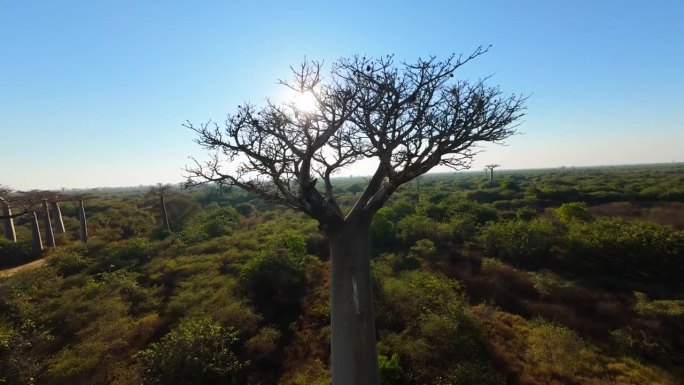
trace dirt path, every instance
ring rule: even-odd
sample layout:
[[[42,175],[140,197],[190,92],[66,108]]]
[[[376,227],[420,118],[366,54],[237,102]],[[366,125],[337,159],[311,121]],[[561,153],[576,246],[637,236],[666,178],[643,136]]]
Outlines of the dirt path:
[[[47,258],[43,258],[28,263],[23,265],[3,270],[0,270],[0,277],[4,277],[9,276],[17,272],[27,269],[33,269],[42,266],[46,263]]]

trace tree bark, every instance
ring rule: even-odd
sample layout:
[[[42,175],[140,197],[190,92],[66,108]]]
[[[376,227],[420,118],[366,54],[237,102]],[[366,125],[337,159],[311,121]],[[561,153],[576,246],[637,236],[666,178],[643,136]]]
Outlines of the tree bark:
[[[84,208],[83,202],[81,199],[79,202],[78,215],[80,222],[80,238],[82,242],[87,243],[88,241],[88,236],[87,221]]]
[[[4,199],[0,199],[0,203],[2,204],[2,208],[3,216],[5,217],[4,222],[4,229],[5,237],[9,240],[13,242],[17,241],[16,237],[16,233],[10,208],[8,203]]]
[[[39,227],[37,215],[35,211],[33,211],[31,220],[32,238],[32,248],[34,252],[38,253],[42,252],[43,248],[42,240]]]
[[[369,220],[361,223],[347,223],[340,230],[327,234],[330,243],[332,276],[331,293],[332,313],[331,317],[332,385],[379,385],[371,274],[370,269],[370,257]]]
[[[52,208],[52,212],[54,221],[55,231],[58,233],[64,233],[66,232],[60,207],[58,202],[54,202]]]
[[[48,247],[56,247],[56,245],[50,217],[50,212],[47,200],[43,200],[44,222],[46,241]]]

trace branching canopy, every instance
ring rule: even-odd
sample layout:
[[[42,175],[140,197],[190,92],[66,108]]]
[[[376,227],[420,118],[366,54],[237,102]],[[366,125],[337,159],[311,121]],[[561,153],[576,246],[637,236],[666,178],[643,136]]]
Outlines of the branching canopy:
[[[488,87],[483,81],[471,82],[455,79],[454,74],[459,67],[485,53],[487,49],[479,48],[467,57],[453,55],[441,62],[434,57],[414,63],[396,62],[392,55],[376,59],[359,56],[339,60],[331,66],[330,75],[323,79],[323,63],[306,61],[298,68],[293,68],[293,80],[279,83],[297,92],[312,93],[317,108],[310,112],[301,111],[295,103],[276,104],[269,101],[263,109],[250,105],[239,106],[236,114],[228,116],[223,127],[211,122],[197,126],[188,122],[186,126],[198,134],[197,142],[212,153],[211,159],[188,168],[191,183],[201,183],[223,181],[257,194],[266,199],[302,210],[319,221],[324,228],[333,228],[355,220],[372,217],[398,187],[440,165],[458,169],[468,168],[479,142],[500,142],[515,133],[516,124],[523,115],[525,97],[518,95],[504,95],[498,87]],[[374,158],[378,165],[366,188],[349,212],[343,213],[336,201],[330,176],[341,169],[360,160]],[[231,162],[240,164],[229,171],[224,167]]]

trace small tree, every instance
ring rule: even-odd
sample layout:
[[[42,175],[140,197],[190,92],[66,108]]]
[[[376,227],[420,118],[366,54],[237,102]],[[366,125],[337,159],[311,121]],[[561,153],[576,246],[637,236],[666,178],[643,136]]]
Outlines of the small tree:
[[[502,141],[515,133],[515,124],[523,114],[525,98],[518,95],[504,95],[499,88],[486,86],[482,80],[473,83],[454,79],[455,70],[488,50],[479,48],[466,57],[452,55],[442,62],[433,57],[413,63],[396,63],[392,56],[375,59],[357,56],[334,62],[328,79],[323,79],[321,62],[305,62],[293,71],[294,80],[279,82],[300,96],[299,100],[278,105],[270,101],[261,109],[248,105],[239,106],[236,113],[228,116],[223,128],[211,123],[196,126],[188,122],[186,126],[198,134],[197,142],[214,155],[206,162],[195,161],[195,166],[188,168],[191,182],[202,183],[223,181],[254,193],[267,200],[301,210],[318,221],[330,244],[332,273],[331,358],[333,384],[378,384],[378,373],[370,266],[369,228],[374,215],[400,186],[440,165],[458,169],[469,168],[477,143]],[[360,160],[370,158],[376,161],[377,166],[365,189],[345,213],[337,202],[331,176],[341,169]],[[233,169],[224,166],[239,163]]]

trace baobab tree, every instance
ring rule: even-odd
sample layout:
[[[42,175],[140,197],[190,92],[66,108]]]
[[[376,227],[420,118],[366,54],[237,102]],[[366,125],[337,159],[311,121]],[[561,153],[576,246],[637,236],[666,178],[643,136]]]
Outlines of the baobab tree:
[[[87,243],[89,240],[87,221],[84,204],[84,200],[92,198],[87,194],[77,194],[69,197],[72,200],[78,201],[77,213],[77,217],[79,220],[79,237],[82,242]]]
[[[486,173],[488,169],[489,180],[490,182],[494,182],[494,169],[501,166],[498,164],[489,164],[491,165],[486,165],[485,167]]]
[[[46,203],[45,199],[52,193],[48,191],[34,190],[31,191],[21,192],[13,199],[14,203],[25,208],[30,214],[30,219],[32,235],[32,248],[35,253],[41,253],[44,247],[38,220],[38,213],[44,213],[45,233],[48,240],[48,246],[55,247],[54,235],[52,230]]]
[[[169,184],[164,184],[158,183],[157,186],[151,188],[148,194],[155,195],[159,197],[160,211],[164,230],[170,231],[170,227],[169,223],[168,214],[166,207],[165,197],[169,191],[174,187]]]
[[[12,190],[11,188],[1,185],[0,186],[0,207],[2,211],[2,218],[4,222],[4,231],[5,237],[9,240],[13,242],[17,242],[15,227],[14,228],[13,218],[23,215],[24,214],[17,214],[13,215],[11,209],[9,202],[7,201]]]
[[[357,56],[341,59],[332,64],[329,76],[324,79],[322,63],[305,61],[300,67],[292,68],[293,80],[279,82],[299,96],[292,101],[279,104],[269,101],[261,109],[249,104],[238,106],[236,113],[228,116],[223,127],[211,122],[198,125],[185,124],[198,135],[196,141],[211,153],[210,158],[186,168],[191,183],[222,182],[240,187],[263,198],[304,212],[316,220],[329,241],[332,273],[331,294],[331,348],[332,384],[337,385],[356,385],[379,384],[370,265],[370,246],[369,229],[373,216],[399,187],[439,165],[459,170],[469,168],[479,143],[500,142],[514,134],[517,122],[523,116],[525,96],[504,94],[498,87],[487,86],[484,81],[467,82],[454,77],[456,70],[488,50],[479,47],[469,56],[451,56],[442,61],[432,57],[411,63],[398,62],[391,55],[375,59]],[[335,172],[360,160],[375,159],[376,166],[367,186],[349,210],[343,211],[338,203],[331,177]]]

